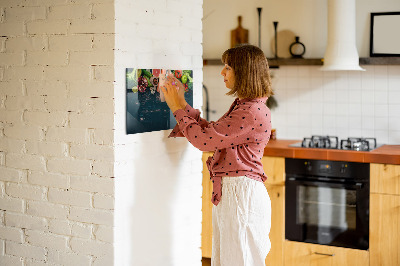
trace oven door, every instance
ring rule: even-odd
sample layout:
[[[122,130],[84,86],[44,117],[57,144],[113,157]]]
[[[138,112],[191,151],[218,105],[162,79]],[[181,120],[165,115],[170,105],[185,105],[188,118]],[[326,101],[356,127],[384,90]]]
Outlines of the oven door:
[[[304,178],[286,176],[286,200],[285,213],[286,217],[285,230],[286,239],[296,241],[352,248],[367,250],[369,246],[369,187],[368,183],[354,183],[323,181],[317,179],[312,181]]]

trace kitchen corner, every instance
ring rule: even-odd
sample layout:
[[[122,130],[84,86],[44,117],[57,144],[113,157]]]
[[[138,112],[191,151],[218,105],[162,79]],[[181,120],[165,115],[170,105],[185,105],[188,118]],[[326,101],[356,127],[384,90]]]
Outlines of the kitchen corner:
[[[400,264],[399,245],[400,232],[397,227],[400,222],[400,145],[382,145],[370,151],[361,151],[319,148],[311,148],[293,147],[299,140],[278,139],[270,141],[265,149],[262,162],[268,178],[265,184],[271,199],[272,207],[272,223],[270,235],[272,246],[271,250],[266,259],[266,265],[372,265],[396,265]],[[319,163],[317,168],[327,168],[345,161],[344,165],[349,168],[353,163],[362,165],[366,170],[354,175],[363,175],[369,182],[364,185],[357,181],[351,190],[348,184],[341,189],[336,185],[328,192],[328,186],[314,188],[315,192],[322,189],[324,192],[316,196],[326,200],[339,199],[339,204],[331,203],[341,209],[335,209],[322,202],[322,208],[309,206],[297,210],[297,214],[310,212],[311,218],[292,217],[288,210],[288,206],[304,205],[305,198],[301,204],[297,201],[306,194],[313,196],[312,186],[297,186],[296,190],[307,188],[312,189],[294,197],[294,189],[289,189],[287,160],[301,160],[306,165]],[[288,235],[285,228],[288,220],[304,220],[300,228],[308,227],[310,232],[297,233],[308,235],[313,230],[318,234],[326,229],[322,226],[317,230],[312,224],[320,216],[332,218],[324,223],[342,223],[343,231],[349,232],[348,236],[362,230],[369,244],[366,249],[342,247],[339,242],[332,244],[321,244],[315,243],[322,240],[321,236],[303,241],[296,241],[288,240]],[[211,237],[212,233],[211,218],[211,205],[209,201],[211,194],[208,172],[204,167],[203,176],[203,202],[202,253],[205,258],[211,257]],[[363,226],[359,219],[363,208],[367,227]],[[208,152],[203,154],[203,162],[212,153]],[[358,203],[357,207],[352,203],[348,202],[353,200]],[[349,178],[344,171],[343,179]],[[338,230],[327,228],[328,232]],[[345,201],[342,208],[338,206]]]
[[[271,200],[272,214],[270,237],[272,247],[266,259],[266,265],[290,266],[305,265],[342,265],[361,266],[400,265],[400,137],[400,69],[399,52],[384,56],[375,54],[373,32],[391,36],[397,22],[380,27],[372,21],[372,16],[398,16],[400,6],[398,0],[371,1],[295,1],[290,3],[265,1],[261,3],[235,1],[228,3],[233,6],[232,12],[220,3],[209,0],[204,2],[203,34],[204,52],[204,83],[209,89],[209,100],[210,120],[217,121],[232,101],[223,96],[227,92],[219,80],[220,63],[219,54],[228,46],[229,31],[235,27],[237,14],[242,16],[243,27],[250,29],[249,43],[258,43],[267,56],[272,76],[272,84],[278,106],[270,109],[272,126],[277,130],[278,139],[269,141],[262,159],[263,168],[268,178],[264,183]],[[211,215],[212,205],[210,200],[212,192],[207,167],[203,169],[203,191],[202,254],[204,258],[210,258],[212,233]],[[285,41],[284,34],[292,31],[293,36],[299,36],[306,47],[303,58],[294,58],[283,54],[291,49]],[[261,7],[264,15],[261,21],[263,30],[262,35],[252,34],[257,28],[256,13]],[[272,25],[278,21],[281,31],[274,34]],[[336,136],[334,141],[322,138],[327,134]],[[207,151],[203,156],[203,163],[212,153]],[[337,54],[345,45],[347,53]],[[353,68],[346,67],[351,60]],[[301,147],[302,142],[310,147]],[[354,135],[361,138],[347,138]]]

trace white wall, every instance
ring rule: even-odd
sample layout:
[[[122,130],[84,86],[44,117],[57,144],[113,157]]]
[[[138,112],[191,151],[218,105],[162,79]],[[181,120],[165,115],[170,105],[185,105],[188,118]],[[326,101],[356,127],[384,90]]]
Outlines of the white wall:
[[[201,265],[201,193],[202,171],[201,152],[189,145],[186,139],[167,139],[170,130],[130,135],[126,135],[125,122],[126,113],[125,104],[125,68],[145,68],[194,69],[194,106],[198,108],[202,105],[201,85],[202,81],[202,0],[174,0],[140,1],[116,0],[115,16],[116,20],[115,57],[115,159],[116,196],[115,223],[115,265]]]
[[[73,265],[166,265],[201,265],[201,190],[202,172],[201,153],[188,144],[185,139],[166,139],[171,130],[133,135],[125,135],[125,67],[194,69],[194,107],[200,107],[202,103],[201,87],[202,81],[202,0],[194,0],[190,2],[181,0],[139,1],[89,0],[85,1],[59,0],[30,1],[24,0],[3,0],[0,4],[0,147],[0,265],[35,265],[50,264]],[[117,181],[114,195],[114,180]],[[115,221],[115,239],[113,232]]]
[[[327,38],[327,0],[283,0],[279,1],[269,0],[252,0],[248,1],[234,0],[204,0],[204,14],[203,23],[204,45],[204,58],[220,58],[221,54],[230,46],[230,31],[237,27],[237,16],[242,15],[242,26],[249,30],[249,43],[258,45],[258,7],[262,7],[261,20],[261,47],[267,57],[273,56],[274,30],[272,21],[279,21],[277,31],[285,31],[280,41],[290,44],[292,42],[285,37],[295,35],[300,37],[300,41],[304,43],[306,47],[306,53],[304,56],[308,58],[320,58],[324,56]],[[400,11],[400,2],[397,0],[356,0],[356,37],[357,47],[360,57],[369,57],[369,51],[370,17],[370,12],[377,12]],[[278,53],[283,49],[284,48],[278,48]],[[285,52],[289,57],[291,55]],[[285,49],[289,49],[288,45]]]
[[[314,135],[336,135],[340,138],[355,137],[376,137],[378,142],[382,144],[400,144],[400,66],[368,66],[362,66],[367,70],[363,72],[342,71],[338,72],[320,72],[317,67],[283,67],[275,71],[275,80],[276,98],[280,106],[272,112],[272,123],[277,130],[278,138],[299,139],[303,137]]]
[[[304,0],[300,1],[290,0],[272,1],[274,0],[252,0],[248,1],[232,0],[222,0],[218,1],[208,0],[204,0],[204,17],[203,21],[204,47],[204,58],[220,58],[222,53],[230,46],[230,31],[236,28],[238,24],[237,17],[242,15],[242,26],[249,31],[249,44],[258,45],[258,7],[262,7],[261,20],[261,48],[268,58],[273,55],[272,51],[274,35],[274,30],[273,21],[279,21],[277,31],[291,31],[300,36],[300,40],[306,45],[308,57],[316,57],[323,49],[327,36],[323,30],[327,25],[325,19],[327,15],[326,1],[316,0]]]
[[[318,66],[282,66],[271,71],[273,75],[273,87],[279,107],[272,111],[272,124],[277,130],[278,138],[301,139],[315,134],[336,135],[340,138],[355,137],[376,137],[380,144],[400,144],[400,99],[399,95],[400,81],[400,66],[390,66],[366,65],[366,72],[341,71],[337,72],[321,72]],[[231,12],[226,8],[227,2],[204,0],[204,58],[219,58],[223,51],[229,47],[229,31],[236,27],[236,16],[243,15],[243,27],[250,29],[250,43],[257,45],[258,17],[256,8],[262,5],[264,14],[262,21],[267,24],[264,29],[270,27],[269,33],[262,33],[262,47],[267,56],[273,55],[267,41],[273,37],[272,21],[276,19],[285,26],[280,29],[291,29],[303,39],[307,49],[306,57],[323,57],[326,44],[326,17],[321,15],[326,11],[326,1],[277,1],[246,2],[247,6],[254,6],[254,8],[245,8],[245,3],[241,1],[231,2]],[[369,57],[369,12],[400,11],[400,2],[391,0],[379,1],[369,1],[357,1],[357,46],[361,57]],[[216,120],[224,113],[232,102],[232,98],[225,96],[226,90],[220,75],[221,66],[204,66],[204,82],[210,93],[210,109],[217,112],[210,115],[210,120]],[[246,25],[246,19],[253,21]]]
[[[112,1],[102,0],[71,1],[63,0],[27,1],[23,0],[1,0],[0,5],[0,129],[0,265],[111,265],[113,258],[113,228],[114,190],[113,169],[114,154],[113,145],[113,77],[114,9]]]
[[[400,144],[400,66],[393,66],[365,65],[366,72],[341,71],[337,72],[323,72],[319,70],[319,66],[282,66],[278,69],[271,69],[273,77],[272,82],[275,93],[275,97],[278,102],[278,108],[272,110],[272,126],[277,129],[277,137],[281,139],[300,139],[314,135],[332,135],[340,138],[355,137],[376,137],[378,142],[382,144]],[[232,102],[232,97],[225,96],[226,90],[219,72],[223,66],[205,66],[204,71],[204,81],[210,92],[210,109],[217,112],[210,114],[210,120],[217,120],[229,107]]]

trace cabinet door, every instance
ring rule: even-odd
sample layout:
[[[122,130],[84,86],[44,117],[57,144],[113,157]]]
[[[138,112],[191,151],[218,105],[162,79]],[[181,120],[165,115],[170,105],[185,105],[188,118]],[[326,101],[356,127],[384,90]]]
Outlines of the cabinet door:
[[[212,205],[211,201],[212,191],[212,184],[210,181],[210,175],[207,167],[206,162],[209,156],[212,156],[212,153],[205,152],[202,159],[203,163],[203,179],[202,184],[203,188],[202,197],[202,241],[201,239],[202,245],[202,257],[211,258],[212,250]]]
[[[400,196],[392,195],[376,194],[372,193],[370,196],[370,254],[371,266],[380,265],[390,266],[393,265],[400,265]]]
[[[281,157],[276,157],[264,156],[262,159],[263,168],[268,178],[267,179],[265,183],[267,184],[280,185],[284,185],[285,183],[285,158]]]
[[[285,231],[284,222],[285,213],[284,211],[285,201],[284,186],[277,186],[265,184],[271,201],[271,230],[269,236],[271,243],[271,249],[268,254],[266,258],[266,266],[272,266],[283,265],[284,236]]]
[[[370,164],[370,189],[371,193],[380,193],[396,195],[400,195],[400,165],[380,164]]]
[[[369,255],[368,251],[345,248],[312,244],[299,242],[289,241],[285,240],[285,266],[355,266],[365,266],[369,265]]]

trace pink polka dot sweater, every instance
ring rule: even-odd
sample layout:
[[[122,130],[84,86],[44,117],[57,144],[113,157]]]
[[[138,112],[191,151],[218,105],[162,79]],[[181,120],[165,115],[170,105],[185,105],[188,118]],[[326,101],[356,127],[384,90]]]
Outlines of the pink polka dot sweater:
[[[271,122],[270,111],[266,105],[266,98],[235,100],[226,114],[224,114],[217,122],[209,122],[200,117],[200,111],[192,108],[189,104],[184,110],[180,109],[174,112],[174,116],[178,122],[177,126],[173,129],[169,137],[186,137],[192,145],[202,151],[214,151],[214,155],[208,158],[207,163],[213,185],[213,193],[211,201],[214,205],[218,205],[222,197],[221,181],[224,176],[245,176],[259,181],[264,182],[267,178],[264,172],[261,161],[264,150],[270,138]]]

